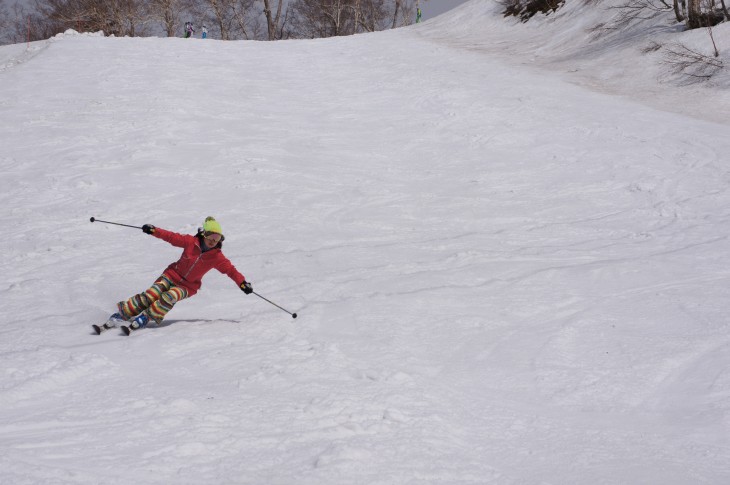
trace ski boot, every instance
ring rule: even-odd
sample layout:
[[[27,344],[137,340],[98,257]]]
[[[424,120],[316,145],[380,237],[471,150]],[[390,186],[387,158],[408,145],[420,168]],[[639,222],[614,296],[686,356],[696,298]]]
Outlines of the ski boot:
[[[126,320],[122,314],[118,313],[113,313],[103,325],[92,325],[93,329],[95,330],[98,335],[105,331],[116,327],[120,323],[126,322]]]
[[[146,327],[150,319],[144,312],[133,319],[129,325],[121,327],[126,335],[130,335],[132,331],[134,331]]]

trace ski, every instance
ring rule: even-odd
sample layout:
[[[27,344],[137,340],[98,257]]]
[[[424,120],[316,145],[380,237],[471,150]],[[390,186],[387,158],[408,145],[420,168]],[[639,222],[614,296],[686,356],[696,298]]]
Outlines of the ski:
[[[97,335],[99,335],[104,332],[113,328],[117,328],[117,323],[127,322],[120,314],[115,313],[108,318],[106,322],[102,325],[92,324],[92,328],[93,328]]]
[[[99,335],[106,331],[116,327],[116,326],[112,320],[113,319],[111,319],[104,323],[105,324],[99,325],[93,324],[92,327],[98,336]]]
[[[128,323],[128,325],[123,325],[121,326],[121,330],[128,336],[133,332],[144,327],[140,327],[138,322],[135,320],[133,320]]]

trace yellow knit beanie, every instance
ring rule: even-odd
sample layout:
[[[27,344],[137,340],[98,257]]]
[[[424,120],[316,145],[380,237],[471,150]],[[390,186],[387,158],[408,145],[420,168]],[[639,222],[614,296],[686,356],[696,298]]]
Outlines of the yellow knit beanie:
[[[222,235],[222,231],[220,223],[215,220],[211,215],[205,219],[203,226],[203,231],[207,233],[216,233]]]

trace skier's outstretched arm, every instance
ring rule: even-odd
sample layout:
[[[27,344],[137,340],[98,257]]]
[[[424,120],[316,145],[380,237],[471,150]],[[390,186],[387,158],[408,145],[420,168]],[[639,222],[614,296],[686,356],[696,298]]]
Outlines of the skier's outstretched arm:
[[[220,272],[226,275],[230,278],[247,294],[252,293],[252,287],[250,283],[246,279],[243,274],[242,275],[226,257],[216,268]]]
[[[194,236],[185,235],[162,229],[146,223],[142,228],[143,232],[163,240],[176,247],[185,247],[187,239]]]

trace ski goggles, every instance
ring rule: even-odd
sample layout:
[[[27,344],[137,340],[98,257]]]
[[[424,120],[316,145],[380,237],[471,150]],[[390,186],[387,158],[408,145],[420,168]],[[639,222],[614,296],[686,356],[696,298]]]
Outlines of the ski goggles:
[[[222,234],[209,232],[203,232],[203,237],[207,240],[215,243],[216,244],[217,244],[225,239],[224,238]]]

